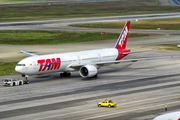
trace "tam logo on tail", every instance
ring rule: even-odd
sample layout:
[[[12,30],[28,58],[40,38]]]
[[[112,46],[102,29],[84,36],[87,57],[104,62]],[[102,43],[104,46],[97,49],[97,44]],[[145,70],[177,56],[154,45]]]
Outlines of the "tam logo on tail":
[[[121,48],[126,39],[129,31],[128,30],[127,26],[126,26],[124,31],[120,39],[119,44],[121,46]]]
[[[130,24],[130,20],[129,22],[128,20],[124,27],[119,37],[115,47],[117,49],[125,49],[126,48],[126,44],[128,36]]]

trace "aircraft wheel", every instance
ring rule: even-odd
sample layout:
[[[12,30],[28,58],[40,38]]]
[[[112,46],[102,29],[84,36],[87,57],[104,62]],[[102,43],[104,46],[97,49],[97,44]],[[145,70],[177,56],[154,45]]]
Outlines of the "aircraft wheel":
[[[29,84],[29,81],[28,80],[24,80],[24,84]]]
[[[60,77],[63,77],[63,73],[60,73]]]
[[[71,75],[71,73],[67,73],[67,76],[70,77]]]
[[[60,73],[60,77],[70,77],[71,75],[71,73],[63,72],[65,73]]]
[[[29,83],[28,79],[26,83],[29,84]]]

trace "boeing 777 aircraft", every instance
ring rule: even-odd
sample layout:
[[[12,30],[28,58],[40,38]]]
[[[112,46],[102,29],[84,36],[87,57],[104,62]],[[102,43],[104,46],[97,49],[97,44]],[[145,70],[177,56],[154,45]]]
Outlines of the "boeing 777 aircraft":
[[[129,54],[135,52],[130,52],[130,50],[129,49],[125,49],[129,31],[130,23],[130,21],[127,21],[116,43],[114,48],[109,48],[94,50],[83,51],[54,54],[42,55],[37,55],[23,51],[20,52],[30,55],[30,57],[28,57],[20,61],[15,68],[15,71],[19,73],[24,77],[30,75],[35,75],[48,73],[55,72],[61,72],[60,75],[61,77],[70,76],[71,76],[71,72],[75,71],[79,71],[79,73],[83,78],[90,77],[96,77],[97,75],[97,71],[100,67],[113,64],[117,64],[123,62],[135,62],[143,59],[134,59],[120,60]]]

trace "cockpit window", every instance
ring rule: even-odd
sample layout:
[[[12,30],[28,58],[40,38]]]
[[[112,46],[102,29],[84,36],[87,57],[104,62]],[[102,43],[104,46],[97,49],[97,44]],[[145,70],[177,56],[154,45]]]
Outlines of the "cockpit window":
[[[17,66],[27,66],[24,64],[17,64]]]

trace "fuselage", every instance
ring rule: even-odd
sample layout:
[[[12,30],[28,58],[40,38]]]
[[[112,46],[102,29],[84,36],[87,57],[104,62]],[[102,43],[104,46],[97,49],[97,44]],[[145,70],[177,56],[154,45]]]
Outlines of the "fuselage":
[[[83,51],[71,52],[67,53],[63,53],[44,55],[28,57],[20,61],[15,68],[15,69],[18,73],[26,75],[41,74],[53,72],[69,72],[77,70],[72,68],[67,67],[72,64],[87,64],[99,62],[110,61],[118,60],[124,57],[124,55],[120,52],[124,52],[125,51],[121,51],[115,48],[104,48],[106,49],[102,49]],[[129,51],[130,50],[126,51],[129,52]]]

